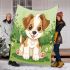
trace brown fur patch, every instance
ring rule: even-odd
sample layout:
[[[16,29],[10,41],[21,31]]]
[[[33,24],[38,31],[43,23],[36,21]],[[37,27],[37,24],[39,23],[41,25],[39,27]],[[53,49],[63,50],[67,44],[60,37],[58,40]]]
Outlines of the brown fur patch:
[[[41,32],[42,32],[42,21],[40,21],[40,23],[37,28],[38,31]]]
[[[22,45],[24,43],[25,39],[25,37],[24,39],[22,35],[20,35],[20,45]]]
[[[27,45],[28,41],[28,39],[26,37],[26,40],[24,42],[24,47],[27,47],[28,43]]]
[[[34,17],[31,13],[29,16],[24,18],[23,20],[23,24],[25,28],[26,29],[30,23],[31,19]]]
[[[48,26],[50,23],[50,21],[46,19],[44,14],[41,14],[40,17],[42,21],[42,29],[45,30]]]
[[[27,28],[29,29],[29,27],[32,27],[33,29],[34,25],[34,19],[31,19],[31,20]]]
[[[40,48],[39,41],[38,44],[35,46],[38,48]]]

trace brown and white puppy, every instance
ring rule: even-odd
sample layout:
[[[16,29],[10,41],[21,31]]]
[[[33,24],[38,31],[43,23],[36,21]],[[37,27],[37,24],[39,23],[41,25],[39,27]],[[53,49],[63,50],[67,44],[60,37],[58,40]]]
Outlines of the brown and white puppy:
[[[42,36],[43,32],[47,27],[49,25],[50,21],[45,18],[44,14],[38,14],[35,16],[34,17],[31,13],[29,16],[24,18],[23,24],[25,28],[25,30],[27,37],[25,41],[24,42],[21,35],[20,38],[20,42],[21,46],[20,47],[20,52],[18,53],[21,53],[24,59],[29,59],[30,55],[29,56],[30,50],[31,48],[33,50],[33,52],[32,56],[33,60],[39,60],[40,56],[39,58],[40,51],[40,47],[38,39]]]

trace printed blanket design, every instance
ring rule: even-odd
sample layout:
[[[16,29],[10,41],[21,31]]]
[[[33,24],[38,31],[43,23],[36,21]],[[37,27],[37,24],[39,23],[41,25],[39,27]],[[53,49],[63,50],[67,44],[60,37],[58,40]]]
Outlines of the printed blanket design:
[[[54,36],[56,24],[56,18],[57,8],[58,8],[57,6],[48,10],[39,11],[33,10],[31,10],[24,8],[23,7],[18,5],[17,8],[14,20],[14,24],[12,33],[11,38],[11,49],[10,60],[15,61],[21,63],[33,64],[46,65],[50,65],[51,63],[51,53],[53,48],[54,42]]]

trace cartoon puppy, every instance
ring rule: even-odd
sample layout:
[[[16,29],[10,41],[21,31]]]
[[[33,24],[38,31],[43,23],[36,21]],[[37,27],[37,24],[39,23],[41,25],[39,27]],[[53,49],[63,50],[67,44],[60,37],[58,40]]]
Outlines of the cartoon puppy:
[[[19,54],[23,56],[24,59],[29,59],[30,55],[29,56],[30,50],[31,48],[33,51],[32,55],[32,59],[35,60],[35,61],[40,59],[39,55],[40,53],[40,47],[38,39],[42,36],[43,32],[47,27],[49,25],[50,21],[45,18],[44,14],[38,14],[35,16],[34,17],[31,13],[29,16],[24,18],[23,24],[25,28],[25,30],[27,37],[25,41],[24,42],[22,36],[20,36],[20,43],[21,45],[19,50]]]

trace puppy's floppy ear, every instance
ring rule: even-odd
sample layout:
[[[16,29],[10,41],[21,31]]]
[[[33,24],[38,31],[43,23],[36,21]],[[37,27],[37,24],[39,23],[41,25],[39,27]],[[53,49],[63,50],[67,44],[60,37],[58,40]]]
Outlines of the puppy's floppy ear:
[[[34,17],[31,13],[29,16],[24,18],[23,20],[23,24],[25,28],[27,28],[30,22],[30,20]]]
[[[45,30],[48,26],[50,24],[50,20],[47,20],[44,14],[41,14],[40,17],[42,21],[42,29]]]

